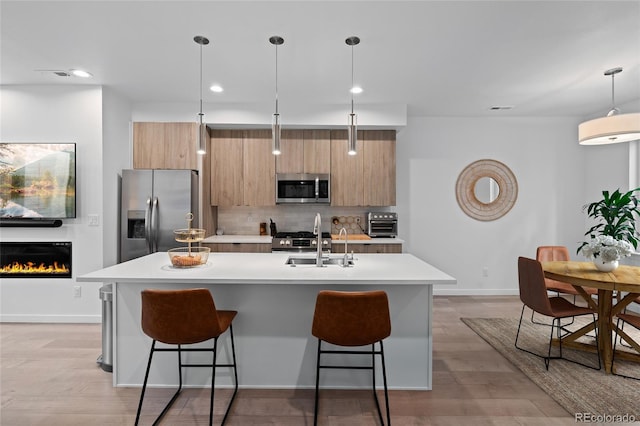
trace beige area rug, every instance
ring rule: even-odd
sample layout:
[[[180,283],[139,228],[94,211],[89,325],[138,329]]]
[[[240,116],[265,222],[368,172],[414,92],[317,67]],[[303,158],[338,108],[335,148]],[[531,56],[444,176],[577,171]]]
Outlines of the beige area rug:
[[[594,370],[563,360],[551,360],[548,372],[542,359],[515,348],[514,343],[518,325],[518,319],[500,318],[462,318],[461,320],[530,378],[535,383],[552,397],[572,415],[579,413],[589,413],[593,415],[616,416],[629,415],[640,421],[640,381],[607,374],[602,370]],[[538,353],[545,353],[551,327],[531,324],[525,312],[518,345]],[[592,365],[597,365],[597,357],[593,354],[563,348],[563,356]],[[616,359],[617,372],[640,378],[640,364],[628,362],[620,362]],[[552,356],[559,354],[555,346],[552,350]],[[568,329],[576,329],[580,325],[572,325]]]

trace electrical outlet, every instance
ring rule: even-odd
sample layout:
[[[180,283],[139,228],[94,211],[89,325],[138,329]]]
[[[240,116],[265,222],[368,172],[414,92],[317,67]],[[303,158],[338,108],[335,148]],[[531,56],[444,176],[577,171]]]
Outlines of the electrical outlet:
[[[356,216],[355,218],[355,222],[359,224],[361,221],[361,220],[360,216]]]
[[[99,215],[95,214],[89,214],[88,216],[89,222],[89,226],[99,226]]]
[[[484,277],[488,277],[489,275],[489,268],[485,266],[484,268],[483,266],[482,272],[482,276]]]
[[[73,289],[73,297],[76,298],[81,298],[82,295],[81,286],[74,286]]]

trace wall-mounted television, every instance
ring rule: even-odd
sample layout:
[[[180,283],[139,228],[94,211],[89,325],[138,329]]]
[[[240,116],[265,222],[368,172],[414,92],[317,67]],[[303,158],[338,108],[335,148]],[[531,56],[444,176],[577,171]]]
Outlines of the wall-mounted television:
[[[0,142],[0,220],[7,219],[63,219],[76,217],[76,143],[10,143]]]

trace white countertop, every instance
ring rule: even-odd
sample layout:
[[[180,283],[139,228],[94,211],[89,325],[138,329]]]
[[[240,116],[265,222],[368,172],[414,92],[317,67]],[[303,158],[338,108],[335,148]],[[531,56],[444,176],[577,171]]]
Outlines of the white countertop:
[[[355,266],[346,268],[335,265],[319,268],[314,265],[298,265],[294,267],[285,264],[288,257],[314,257],[307,254],[275,253],[211,253],[207,264],[199,267],[183,269],[172,267],[166,252],[158,252],[77,277],[76,281],[99,282],[178,283],[237,284],[343,284],[391,284],[395,285],[456,284],[456,279],[410,254],[355,254]],[[334,253],[331,257],[341,257]]]

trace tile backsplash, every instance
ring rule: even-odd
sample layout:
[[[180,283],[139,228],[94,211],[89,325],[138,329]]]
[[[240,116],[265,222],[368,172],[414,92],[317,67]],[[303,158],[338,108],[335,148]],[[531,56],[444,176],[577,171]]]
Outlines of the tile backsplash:
[[[258,208],[254,207],[218,207],[218,229],[229,235],[259,235],[261,222],[266,222],[268,232],[270,219],[275,222],[278,231],[313,231],[314,220],[316,213],[320,213],[322,220],[322,231],[337,234],[342,226],[345,226],[350,234],[366,232],[366,216],[369,211],[392,211],[390,207],[383,208],[377,207],[373,208],[359,207],[337,207],[317,205],[296,205],[294,206],[278,206]],[[338,223],[332,222],[335,217]]]

